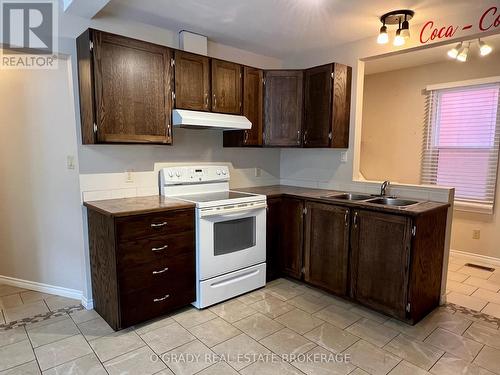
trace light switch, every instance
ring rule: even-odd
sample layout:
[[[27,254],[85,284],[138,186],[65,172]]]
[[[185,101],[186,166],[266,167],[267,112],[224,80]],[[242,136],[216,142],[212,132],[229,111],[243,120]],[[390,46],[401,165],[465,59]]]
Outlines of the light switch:
[[[341,152],[341,161],[342,163],[346,163],[347,161],[347,153],[348,152],[345,151]]]
[[[67,169],[70,170],[74,170],[76,166],[75,165],[75,157],[72,155],[68,155],[67,158]]]
[[[126,175],[125,182],[128,183],[133,183],[134,181],[133,170],[126,170],[125,175]]]
[[[255,177],[261,177],[261,168],[255,168]]]

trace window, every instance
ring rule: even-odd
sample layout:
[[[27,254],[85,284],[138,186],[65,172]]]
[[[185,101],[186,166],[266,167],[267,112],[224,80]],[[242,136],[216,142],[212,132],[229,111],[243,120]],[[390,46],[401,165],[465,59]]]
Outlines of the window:
[[[498,82],[479,84],[472,84],[465,82],[461,85],[455,84],[450,87],[442,87],[428,88],[426,110],[426,125],[424,131],[424,138],[422,158],[422,183],[451,187],[455,187],[455,197],[458,207],[466,207],[474,211],[489,212],[493,211],[496,188],[499,145],[500,125],[499,96],[500,86]]]

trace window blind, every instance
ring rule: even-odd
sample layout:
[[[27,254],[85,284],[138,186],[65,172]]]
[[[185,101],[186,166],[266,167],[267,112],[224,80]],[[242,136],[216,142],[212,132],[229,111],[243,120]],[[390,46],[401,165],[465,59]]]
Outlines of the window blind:
[[[433,90],[427,92],[423,141],[423,148],[421,160],[421,177],[422,183],[451,187],[455,187],[455,198],[457,202],[470,203],[480,205],[488,210],[493,210],[496,188],[500,134],[500,106],[499,99],[500,83],[495,83]]]

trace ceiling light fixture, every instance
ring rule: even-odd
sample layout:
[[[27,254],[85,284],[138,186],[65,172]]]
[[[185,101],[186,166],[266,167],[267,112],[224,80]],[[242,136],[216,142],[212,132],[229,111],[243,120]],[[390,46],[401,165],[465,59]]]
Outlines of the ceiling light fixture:
[[[461,42],[457,44],[457,45],[447,52],[448,56],[451,58],[456,59],[462,48],[462,42]]]
[[[470,42],[467,42],[467,45],[463,47],[457,56],[456,59],[461,62],[466,62],[467,60],[470,47]]]
[[[388,43],[389,39],[387,31],[387,25],[398,25],[398,28],[396,32],[396,35],[393,41],[393,46],[400,46],[405,44],[406,40],[410,38],[410,29],[409,22],[413,17],[415,13],[411,10],[405,9],[403,10],[397,10],[389,12],[381,16],[380,20],[382,24],[379,34],[377,38],[377,43],[382,44]]]
[[[481,56],[485,56],[491,53],[493,49],[492,47],[479,39],[478,40],[480,50],[480,54]]]
[[[465,62],[468,60],[471,44],[475,41],[464,41],[459,43],[454,47],[447,52],[448,56],[461,62]],[[480,56],[485,56],[489,54],[493,51],[493,47],[492,47],[480,39],[478,39],[479,51]]]

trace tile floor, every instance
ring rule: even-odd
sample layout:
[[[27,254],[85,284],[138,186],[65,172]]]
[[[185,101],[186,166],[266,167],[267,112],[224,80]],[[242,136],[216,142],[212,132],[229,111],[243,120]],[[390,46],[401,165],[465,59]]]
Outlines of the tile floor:
[[[68,314],[10,329],[0,328],[0,374],[164,374],[194,374],[207,375],[244,374],[389,374],[393,375],[448,374],[500,374],[500,334],[498,323],[485,322],[471,314],[447,307],[439,308],[415,326],[410,326],[293,281],[279,278],[262,289],[201,311],[188,307],[166,317],[115,333],[94,310],[69,310]],[[53,301],[47,296],[43,300],[48,310]],[[12,316],[7,306],[7,318]]]
[[[495,317],[500,318],[500,268],[486,263],[481,263],[481,265],[496,268],[494,272],[491,272],[466,266],[464,265],[469,262],[462,257],[454,255],[450,256],[447,285],[447,302],[466,307]]]

